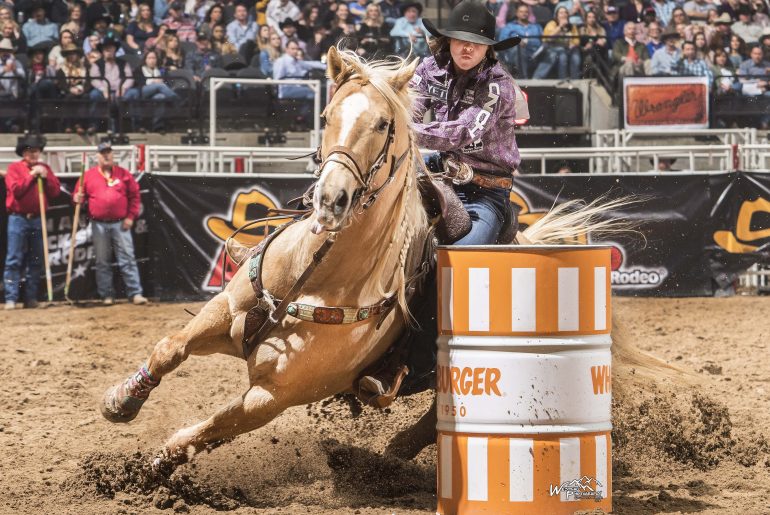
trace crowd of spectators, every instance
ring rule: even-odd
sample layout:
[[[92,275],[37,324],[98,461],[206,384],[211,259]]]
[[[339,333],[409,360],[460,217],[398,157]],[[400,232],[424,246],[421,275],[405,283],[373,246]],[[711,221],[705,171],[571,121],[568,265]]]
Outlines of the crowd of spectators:
[[[307,77],[314,70],[323,68],[321,61],[330,45],[342,45],[367,58],[429,54],[419,1],[383,0],[43,0],[1,0],[0,5],[0,99],[13,99],[24,93],[31,101],[67,98],[108,102],[146,100],[166,105],[178,99],[166,82],[169,72],[187,70],[195,82],[202,82],[212,70],[255,69],[255,75],[278,79]],[[500,40],[519,34],[522,44],[499,54],[502,61],[517,78],[576,79],[604,70],[611,84],[629,75],[708,75],[716,92],[746,95],[770,95],[765,77],[770,71],[770,19],[766,0],[599,0],[488,0],[487,6],[496,17]],[[285,86],[278,91],[281,98],[313,98],[308,88]],[[64,129],[78,132],[89,129],[73,119]],[[161,127],[163,109],[158,109],[153,128]]]

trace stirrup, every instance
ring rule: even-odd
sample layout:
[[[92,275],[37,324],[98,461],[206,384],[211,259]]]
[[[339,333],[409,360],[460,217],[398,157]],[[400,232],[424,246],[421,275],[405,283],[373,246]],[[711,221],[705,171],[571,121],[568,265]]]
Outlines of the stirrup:
[[[365,376],[360,379],[358,384],[359,388],[358,397],[368,405],[376,408],[383,409],[389,406],[396,398],[399,390],[404,379],[409,373],[409,368],[405,365],[400,365],[397,371],[392,384],[387,391],[382,381],[372,376]]]

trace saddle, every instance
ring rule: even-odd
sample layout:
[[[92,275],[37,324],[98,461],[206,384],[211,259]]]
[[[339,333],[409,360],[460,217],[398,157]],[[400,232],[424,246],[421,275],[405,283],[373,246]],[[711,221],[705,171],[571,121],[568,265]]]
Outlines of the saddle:
[[[418,188],[421,194],[423,206],[431,220],[435,223],[437,236],[440,242],[448,244],[460,239],[469,233],[471,229],[471,221],[468,213],[454,190],[451,180],[447,178],[437,178],[427,172],[420,172],[417,178]]]

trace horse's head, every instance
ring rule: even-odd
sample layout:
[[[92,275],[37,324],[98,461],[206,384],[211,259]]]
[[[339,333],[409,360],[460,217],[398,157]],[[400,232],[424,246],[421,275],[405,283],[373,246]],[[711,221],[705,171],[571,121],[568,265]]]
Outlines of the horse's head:
[[[333,46],[327,54],[328,76],[338,85],[338,89],[322,115],[326,126],[320,151],[321,167],[313,198],[316,219],[312,225],[313,232],[338,231],[342,229],[359,203],[372,199],[372,194],[387,183],[390,169],[405,154],[404,145],[395,144],[397,127],[406,136],[409,122],[411,105],[407,85],[418,63],[365,63],[352,53],[339,51]]]

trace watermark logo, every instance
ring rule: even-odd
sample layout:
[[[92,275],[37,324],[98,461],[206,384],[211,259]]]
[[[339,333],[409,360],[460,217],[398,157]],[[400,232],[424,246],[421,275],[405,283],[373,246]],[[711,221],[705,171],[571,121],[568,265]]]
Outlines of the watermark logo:
[[[549,487],[549,496],[555,496],[560,495],[565,501],[584,500],[594,499],[597,503],[604,499],[602,484],[594,478],[589,476],[583,476],[583,477],[565,482],[560,485],[555,485],[551,484]]]

